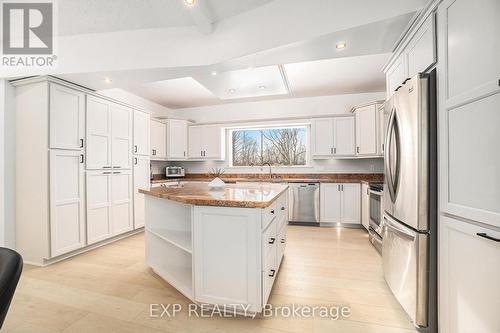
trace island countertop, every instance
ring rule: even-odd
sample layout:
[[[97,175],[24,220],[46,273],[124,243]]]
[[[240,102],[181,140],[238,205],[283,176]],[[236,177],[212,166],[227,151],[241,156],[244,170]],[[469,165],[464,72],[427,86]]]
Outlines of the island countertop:
[[[148,189],[140,189],[139,192],[147,195],[170,200],[182,203],[203,206],[235,207],[244,208],[265,208],[271,205],[289,186],[285,185],[268,183],[257,184],[227,184],[222,190],[210,190],[206,184],[192,183],[186,183],[181,185],[165,187],[160,187]]]

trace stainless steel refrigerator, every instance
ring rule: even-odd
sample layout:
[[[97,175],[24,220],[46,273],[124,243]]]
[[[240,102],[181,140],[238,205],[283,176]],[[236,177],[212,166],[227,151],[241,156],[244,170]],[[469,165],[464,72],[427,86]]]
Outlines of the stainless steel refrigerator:
[[[397,90],[385,106],[390,113],[385,144],[386,148],[384,159],[385,170],[384,187],[383,239],[382,250],[384,277],[391,290],[413,322],[423,332],[437,332],[436,285],[436,233],[437,207],[436,154],[437,147],[436,130],[436,103],[435,70],[430,74],[420,74],[406,80]]]

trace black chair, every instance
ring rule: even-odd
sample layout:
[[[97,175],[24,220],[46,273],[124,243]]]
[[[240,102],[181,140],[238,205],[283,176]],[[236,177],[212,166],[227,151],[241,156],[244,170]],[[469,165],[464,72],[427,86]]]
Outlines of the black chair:
[[[14,251],[6,248],[0,248],[0,330],[2,327],[5,319],[12,299],[20,277],[22,271],[23,263],[21,255]]]

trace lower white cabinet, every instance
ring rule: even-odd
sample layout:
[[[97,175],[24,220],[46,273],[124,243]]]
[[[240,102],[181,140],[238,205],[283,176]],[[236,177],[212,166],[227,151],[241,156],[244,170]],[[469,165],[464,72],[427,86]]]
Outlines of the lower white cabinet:
[[[361,188],[361,223],[366,230],[370,229],[369,228],[370,214],[370,202],[369,185],[365,183],[362,183]]]
[[[134,173],[133,177],[134,185],[134,191],[133,195],[134,199],[134,229],[142,228],[145,224],[145,201],[144,194],[138,193],[140,188],[146,189],[150,187],[150,162],[149,157],[145,156],[134,156],[134,167],[133,171]]]
[[[497,333],[500,326],[500,317],[498,313],[500,306],[500,241],[500,229],[487,228],[448,217],[442,216],[440,220],[439,239],[439,298],[440,320],[439,325],[441,333],[466,333],[470,332]]]
[[[121,171],[87,171],[86,183],[87,191],[87,236],[88,244],[92,244],[133,229],[132,216],[132,174],[130,170],[123,170]]]
[[[360,224],[360,184],[356,183],[322,183],[320,186],[320,222],[331,223],[337,223]]]
[[[80,151],[64,150],[50,150],[50,157],[50,256],[53,257],[81,248],[85,246],[84,180],[83,155]]]

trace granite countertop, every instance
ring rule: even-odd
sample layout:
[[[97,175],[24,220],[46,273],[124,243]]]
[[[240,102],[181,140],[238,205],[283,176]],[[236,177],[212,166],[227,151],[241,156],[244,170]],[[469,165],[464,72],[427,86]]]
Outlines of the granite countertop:
[[[290,183],[294,182],[307,183],[317,182],[324,183],[359,183],[363,182],[368,183],[383,183],[383,174],[308,174],[300,175],[278,174],[278,178],[270,178],[266,175],[244,174],[238,174],[234,175],[225,175],[219,178],[228,183],[241,182],[256,182],[279,183]],[[209,182],[214,178],[199,174],[190,174],[182,178],[166,178],[161,175],[155,175],[155,176],[151,183],[157,183],[181,181],[185,182],[194,181],[200,181]]]
[[[288,187],[287,185],[264,183],[258,185],[252,184],[227,184],[222,190],[209,190],[207,184],[191,183],[174,186],[153,188],[149,189],[140,189],[139,192],[148,195],[187,204],[206,206],[233,207],[246,208],[265,208],[271,205]]]

